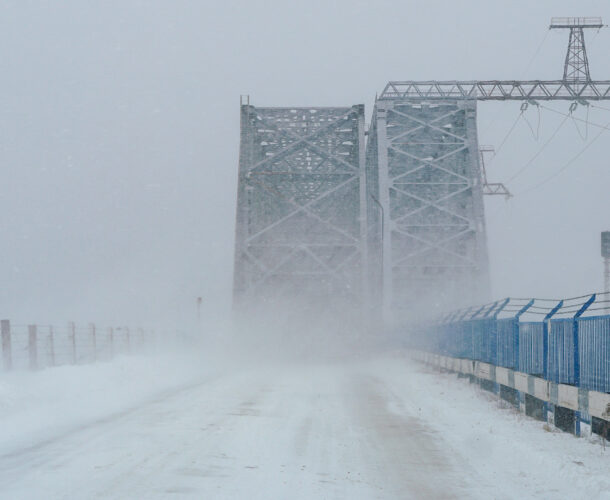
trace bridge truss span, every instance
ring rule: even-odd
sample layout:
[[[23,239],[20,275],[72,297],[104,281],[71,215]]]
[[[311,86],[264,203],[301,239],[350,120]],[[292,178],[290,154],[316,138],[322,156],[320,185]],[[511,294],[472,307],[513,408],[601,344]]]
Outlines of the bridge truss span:
[[[386,322],[401,322],[433,304],[459,303],[468,297],[485,298],[488,293],[488,265],[479,156],[476,132],[476,101],[443,100],[427,103],[408,99],[380,99],[376,102],[367,149],[367,186],[372,202],[369,209],[369,249],[371,257],[371,289],[377,289],[383,313]]]
[[[241,105],[241,137],[237,213],[234,289],[236,301],[296,296],[316,300],[327,300],[331,295],[360,300],[363,288],[363,269],[366,251],[363,244],[364,224],[364,106],[321,108],[259,108],[249,105]]]

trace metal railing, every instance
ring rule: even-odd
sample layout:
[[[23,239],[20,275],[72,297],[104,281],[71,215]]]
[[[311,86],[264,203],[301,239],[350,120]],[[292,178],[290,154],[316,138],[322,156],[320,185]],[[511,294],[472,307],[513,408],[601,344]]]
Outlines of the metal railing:
[[[604,25],[601,17],[553,17],[551,20],[550,28],[569,28],[573,27],[600,28],[604,27]]]
[[[414,347],[447,356],[485,362],[543,378],[556,383],[566,384],[600,392],[610,393],[610,316],[608,312],[609,294],[601,293],[566,299],[506,299],[482,306],[453,312],[432,323],[422,326],[414,338]]]

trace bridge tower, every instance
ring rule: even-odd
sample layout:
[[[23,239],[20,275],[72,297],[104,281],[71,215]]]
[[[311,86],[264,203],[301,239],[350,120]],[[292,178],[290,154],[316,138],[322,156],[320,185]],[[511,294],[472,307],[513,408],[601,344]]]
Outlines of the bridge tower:
[[[275,107],[260,108],[242,101],[234,280],[234,302],[238,307],[243,303],[270,304],[282,300],[292,300],[302,304],[327,307],[341,301],[359,305],[364,293],[364,269],[366,262],[365,236],[366,232],[364,172],[364,106],[340,107],[283,108]]]

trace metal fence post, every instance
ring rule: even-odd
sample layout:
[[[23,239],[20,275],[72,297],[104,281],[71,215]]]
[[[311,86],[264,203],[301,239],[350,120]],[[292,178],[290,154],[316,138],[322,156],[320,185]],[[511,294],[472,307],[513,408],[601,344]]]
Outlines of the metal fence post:
[[[549,336],[551,331],[550,326],[551,319],[556,313],[563,305],[564,301],[560,300],[556,306],[544,317],[543,322],[543,376],[545,380],[548,380],[549,374],[548,375],[549,352]]]
[[[2,341],[3,363],[5,372],[12,369],[12,356],[11,343],[10,320],[1,320],[0,326]]]
[[[578,387],[580,387],[580,356],[578,332],[578,320],[580,317],[590,306],[596,299],[596,294],[592,294],[591,296],[574,316],[573,321],[573,351],[574,359],[574,384]],[[575,424],[574,433],[576,436],[580,436],[580,428],[581,418],[580,411],[575,411]]]
[[[510,297],[503,299],[498,308],[494,310],[493,314],[491,317],[493,320],[493,327],[495,331],[494,336],[495,334],[494,344],[491,349],[492,358],[490,359],[490,363],[497,366],[498,360],[498,317],[510,302]]]
[[[31,370],[36,370],[38,366],[37,361],[37,325],[28,325],[28,342],[29,362],[29,366]]]
[[[580,386],[580,369],[578,329],[578,319],[590,306],[594,302],[596,298],[596,294],[592,294],[592,296],[588,299],[574,316],[573,321],[573,345],[574,367],[574,385]]]
[[[476,359],[478,354],[482,353],[482,348],[481,344],[482,338],[479,338],[479,334],[483,335],[479,328],[477,328],[477,324],[475,320],[480,313],[487,307],[487,303],[475,311],[468,319],[471,341],[471,348],[470,352],[471,354],[470,358]],[[488,339],[485,340],[488,342]]]
[[[515,340],[514,346],[515,354],[515,363],[514,370],[520,371],[520,355],[519,351],[520,347],[520,325],[519,327],[520,318],[534,303],[536,299],[531,299],[528,303],[519,310],[515,316],[514,330]]]

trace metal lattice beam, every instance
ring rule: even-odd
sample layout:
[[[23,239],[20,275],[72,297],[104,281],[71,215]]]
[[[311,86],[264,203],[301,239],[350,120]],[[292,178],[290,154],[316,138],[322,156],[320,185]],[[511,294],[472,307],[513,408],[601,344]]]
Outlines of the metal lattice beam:
[[[491,81],[393,81],[388,83],[379,99],[461,99],[486,100],[610,100],[610,81],[591,81],[576,83],[560,80],[534,80],[530,81],[508,80],[495,80]]]

